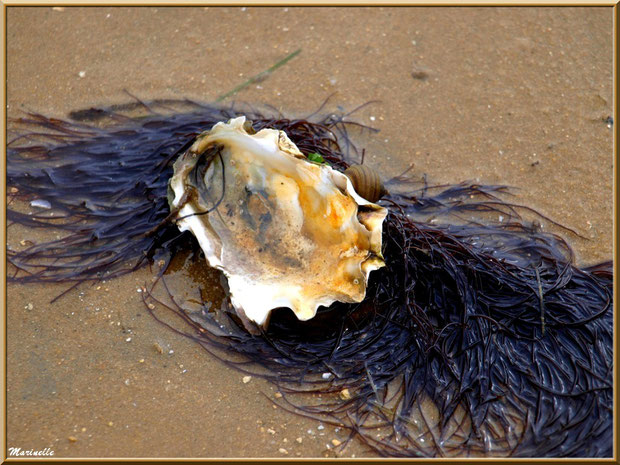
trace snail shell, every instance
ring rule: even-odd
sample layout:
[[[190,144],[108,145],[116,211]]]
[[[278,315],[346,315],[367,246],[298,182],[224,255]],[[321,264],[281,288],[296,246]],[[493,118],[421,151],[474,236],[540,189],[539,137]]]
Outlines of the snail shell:
[[[365,165],[352,165],[343,172],[351,181],[356,192],[362,197],[370,202],[375,202],[388,193],[376,171]]]
[[[243,123],[243,127],[248,134],[252,135],[256,134],[256,131],[253,126],[253,122],[251,120],[247,120]]]

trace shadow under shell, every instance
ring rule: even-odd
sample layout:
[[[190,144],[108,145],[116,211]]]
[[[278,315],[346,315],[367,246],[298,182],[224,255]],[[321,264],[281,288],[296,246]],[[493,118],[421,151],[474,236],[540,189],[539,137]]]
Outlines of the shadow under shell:
[[[9,206],[8,220],[29,226],[61,229],[67,236],[20,251],[7,251],[14,272],[8,279],[20,282],[50,281],[79,283],[109,278],[130,272],[154,260],[163,261],[157,282],[143,295],[148,309],[160,322],[188,337],[231,366],[270,379],[285,394],[279,405],[291,411],[343,426],[380,455],[400,457],[427,456],[507,455],[520,457],[611,456],[613,439],[612,362],[613,358],[612,267],[610,262],[586,268],[576,267],[570,247],[560,236],[544,232],[521,217],[536,211],[504,200],[510,193],[506,187],[466,184],[432,186],[402,175],[388,181],[389,194],[380,203],[389,209],[383,237],[386,267],[372,273],[365,301],[359,304],[334,304],[306,323],[297,321],[287,309],[276,310],[267,332],[248,334],[236,317],[224,292],[210,302],[201,294],[193,308],[179,304],[168,282],[174,277],[165,273],[174,257],[185,257],[194,267],[207,266],[193,236],[178,231],[168,209],[166,191],[174,160],[190,146],[196,136],[219,121],[245,114],[258,131],[266,126],[284,130],[303,153],[319,152],[328,163],[341,170],[364,155],[350,141],[352,130],[372,130],[339,113],[317,118],[322,109],[302,119],[288,119],[271,108],[233,107],[169,100],[73,112],[71,122],[32,114],[10,121],[7,173],[10,201],[38,199],[49,202],[49,211],[28,216]],[[538,221],[553,222],[539,214]]]

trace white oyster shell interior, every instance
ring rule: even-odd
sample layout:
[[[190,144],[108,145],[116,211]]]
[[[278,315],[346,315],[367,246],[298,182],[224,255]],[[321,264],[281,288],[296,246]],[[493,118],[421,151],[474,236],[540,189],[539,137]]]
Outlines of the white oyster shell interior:
[[[335,301],[352,303],[364,300],[369,272],[385,265],[381,252],[382,224],[388,210],[359,197],[347,176],[327,166],[309,162],[283,131],[265,129],[250,135],[244,127],[245,117],[241,116],[225,123],[221,122],[199,136],[191,148],[176,161],[170,184],[171,209],[178,209],[177,224],[181,230],[190,230],[198,240],[210,265],[223,271],[227,277],[233,306],[240,315],[266,327],[271,310],[280,307],[289,307],[301,321],[314,317],[319,306],[328,306]]]

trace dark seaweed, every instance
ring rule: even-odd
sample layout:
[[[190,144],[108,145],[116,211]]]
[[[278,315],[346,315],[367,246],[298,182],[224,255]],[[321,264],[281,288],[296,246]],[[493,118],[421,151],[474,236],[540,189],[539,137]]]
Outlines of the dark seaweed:
[[[279,405],[294,412],[345,427],[381,456],[511,455],[519,457],[612,456],[612,362],[613,356],[612,267],[610,262],[584,268],[576,267],[570,246],[559,235],[547,233],[521,216],[535,211],[503,200],[511,193],[506,187],[468,184],[430,186],[402,175],[387,182],[391,193],[380,202],[390,210],[384,229],[384,251],[387,267],[372,273],[366,300],[359,304],[333,304],[307,323],[298,322],[287,309],[277,310],[267,331],[254,336],[247,332],[224,301],[220,312],[209,312],[210,302],[198,313],[179,307],[171,293],[157,296],[157,287],[167,289],[164,265],[159,280],[144,296],[150,312],[164,324],[194,340],[229,365],[270,379],[285,394]],[[21,131],[8,144],[7,184],[12,198],[49,200],[53,212],[25,214],[9,207],[8,219],[30,227],[57,228],[67,233],[66,238],[7,253],[15,281],[86,281],[123,275],[162,255],[167,263],[179,250],[194,250],[194,260],[203,260],[192,237],[179,233],[169,215],[165,192],[173,161],[190,146],[196,136],[216,122],[245,113],[257,129],[268,127],[282,128],[304,153],[316,153],[341,170],[360,155],[349,138],[350,131],[370,129],[348,120],[345,114],[289,119],[269,108],[224,107],[187,101],[158,101],[74,112],[72,123],[32,113],[9,123],[13,131]],[[435,409],[438,425],[428,413]]]

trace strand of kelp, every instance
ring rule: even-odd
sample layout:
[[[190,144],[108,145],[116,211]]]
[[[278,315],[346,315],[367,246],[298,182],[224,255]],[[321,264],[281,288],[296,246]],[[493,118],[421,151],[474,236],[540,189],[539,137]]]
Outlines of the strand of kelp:
[[[158,282],[146,293],[145,302],[156,319],[196,341],[227,364],[272,380],[285,395],[280,404],[291,411],[342,426],[382,456],[512,455],[517,456],[611,456],[612,444],[612,274],[609,262],[582,270],[572,264],[572,251],[564,240],[525,223],[518,214],[520,208],[499,198],[508,194],[504,187],[471,185],[429,186],[401,176],[390,180],[390,195],[382,202],[390,211],[384,227],[384,251],[387,267],[372,274],[366,300],[360,304],[336,304],[302,324],[283,309],[273,317],[268,331],[258,336],[248,334],[224,302],[206,302],[199,313],[183,308],[167,290],[164,265]],[[24,281],[88,281],[123,274],[146,263],[156,253],[163,252],[168,262],[179,250],[193,250],[194,260],[203,260],[192,237],[179,234],[171,222],[157,228],[168,215],[165,194],[172,161],[205,129],[242,111],[188,102],[137,103],[134,109],[148,109],[148,114],[131,115],[131,106],[84,111],[72,115],[81,120],[97,118],[90,124],[53,120],[34,114],[13,123],[27,132],[8,146],[7,186],[17,188],[16,197],[48,199],[56,215],[28,215],[9,209],[10,220],[32,226],[57,227],[68,232],[68,237],[8,254],[17,271],[13,279]],[[314,122],[267,116],[251,108],[242,109],[258,129],[270,126],[285,130],[304,153],[317,152],[337,168],[345,168],[355,152],[349,138],[350,123],[333,115]]]

